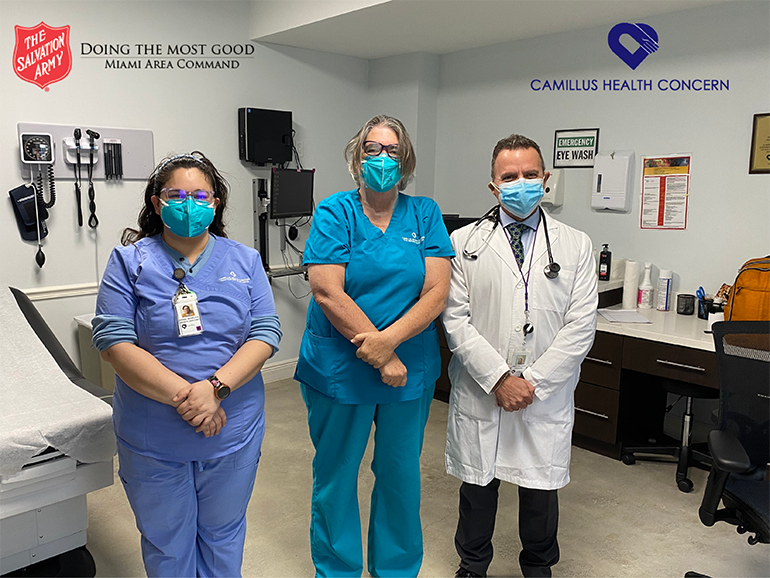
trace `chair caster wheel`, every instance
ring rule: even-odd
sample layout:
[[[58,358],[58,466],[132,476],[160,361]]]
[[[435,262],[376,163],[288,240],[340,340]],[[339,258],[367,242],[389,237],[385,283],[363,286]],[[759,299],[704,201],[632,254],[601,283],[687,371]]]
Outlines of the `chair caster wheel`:
[[[693,482],[689,479],[685,478],[678,481],[677,485],[680,491],[687,493],[691,492],[693,488]]]
[[[634,455],[630,454],[623,454],[621,457],[621,461],[626,465],[631,465],[635,464],[636,460]]]
[[[742,525],[738,525],[736,529],[737,533],[741,534],[745,534],[747,532],[748,528]]]

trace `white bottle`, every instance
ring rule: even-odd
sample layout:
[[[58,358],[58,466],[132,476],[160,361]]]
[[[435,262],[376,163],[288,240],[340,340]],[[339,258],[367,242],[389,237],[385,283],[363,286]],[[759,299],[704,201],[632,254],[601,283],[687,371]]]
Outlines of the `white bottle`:
[[[660,270],[659,275],[657,293],[657,310],[662,311],[666,311],[670,310],[671,305],[672,279],[673,275],[672,270]]]
[[[653,305],[653,297],[654,289],[651,280],[651,268],[652,264],[650,262],[646,262],[643,280],[639,286],[637,306],[641,309],[651,309]]]

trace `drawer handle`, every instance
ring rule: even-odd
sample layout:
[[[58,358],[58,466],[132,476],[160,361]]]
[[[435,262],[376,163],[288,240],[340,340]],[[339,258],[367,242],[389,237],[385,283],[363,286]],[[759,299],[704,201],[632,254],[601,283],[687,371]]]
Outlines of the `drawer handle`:
[[[698,366],[687,365],[669,361],[665,360],[657,359],[657,362],[664,365],[672,366],[678,368],[685,369],[702,372],[706,372],[706,369]]]
[[[586,360],[611,366],[613,365],[613,362],[611,361],[601,359],[588,356],[585,357]]]
[[[591,411],[575,406],[575,410],[581,412],[597,417],[604,419],[609,419],[609,416]]]

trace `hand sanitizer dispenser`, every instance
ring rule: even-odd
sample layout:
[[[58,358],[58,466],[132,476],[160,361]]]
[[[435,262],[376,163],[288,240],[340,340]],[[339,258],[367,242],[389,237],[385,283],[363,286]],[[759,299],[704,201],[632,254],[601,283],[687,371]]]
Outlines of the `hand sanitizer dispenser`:
[[[558,207],[563,205],[564,189],[564,178],[563,169],[552,169],[550,172],[550,176],[545,185],[544,190],[544,195],[541,202],[544,204],[548,204],[554,207]]]
[[[634,162],[635,156],[634,151],[614,151],[609,153],[600,153],[595,157],[591,205],[594,210],[605,210],[621,212],[629,212],[631,208],[634,172]]]

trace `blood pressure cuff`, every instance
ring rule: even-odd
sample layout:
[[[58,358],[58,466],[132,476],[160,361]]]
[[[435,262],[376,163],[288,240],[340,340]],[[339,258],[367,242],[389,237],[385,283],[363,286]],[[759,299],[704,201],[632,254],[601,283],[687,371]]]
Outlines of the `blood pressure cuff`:
[[[9,192],[14,212],[22,239],[29,241],[36,241],[38,238],[38,233],[36,229],[35,198],[35,189],[32,185],[24,184],[10,191]],[[46,237],[48,233],[47,227],[44,222],[48,217],[48,212],[44,205],[38,203],[38,213],[41,221],[40,234],[41,239]]]

